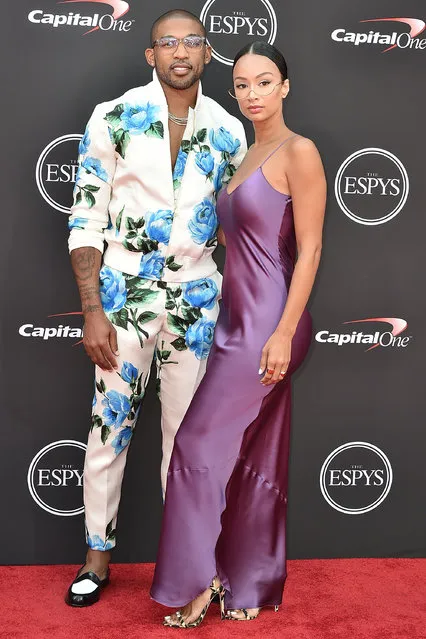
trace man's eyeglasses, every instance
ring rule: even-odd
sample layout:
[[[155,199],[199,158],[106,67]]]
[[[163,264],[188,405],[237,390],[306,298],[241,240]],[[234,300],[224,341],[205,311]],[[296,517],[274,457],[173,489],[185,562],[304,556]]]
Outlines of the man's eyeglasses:
[[[234,98],[238,100],[247,99],[252,90],[257,96],[267,96],[273,93],[276,87],[282,85],[283,81],[276,84],[272,84],[269,80],[263,80],[257,85],[256,89],[253,88],[244,83],[240,83],[234,86],[234,88],[228,90],[228,93]]]
[[[207,40],[205,36],[192,35],[182,38],[168,37],[168,36],[160,38],[156,40],[152,43],[152,47],[156,46],[163,50],[172,51],[176,50],[181,42],[182,42],[186,50],[194,50],[201,49]]]

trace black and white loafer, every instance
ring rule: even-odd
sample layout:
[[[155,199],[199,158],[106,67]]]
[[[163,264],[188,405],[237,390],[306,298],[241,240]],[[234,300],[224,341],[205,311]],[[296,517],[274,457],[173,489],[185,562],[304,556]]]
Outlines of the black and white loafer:
[[[77,576],[70,586],[65,598],[65,603],[74,607],[86,607],[98,602],[100,598],[101,590],[109,584],[110,578],[110,570],[108,569],[107,576],[102,581],[93,571],[89,571]]]

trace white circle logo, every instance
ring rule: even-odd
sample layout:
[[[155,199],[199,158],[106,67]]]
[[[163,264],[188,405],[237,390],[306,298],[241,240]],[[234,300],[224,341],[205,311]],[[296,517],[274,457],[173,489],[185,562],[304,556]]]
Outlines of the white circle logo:
[[[371,147],[359,150],[350,155],[343,163],[338,170],[335,181],[335,195],[340,208],[352,221],[365,225],[376,225],[383,224],[391,220],[399,214],[406,202],[409,192],[409,180],[407,172],[401,161],[392,153],[383,149]]]
[[[390,490],[393,479],[392,467],[386,455],[375,445],[365,442],[349,442],[335,449],[326,459],[321,469],[320,476],[320,486],[323,497],[332,508],[344,514],[357,515],[366,513],[378,507],[386,498]]]
[[[69,214],[71,210],[73,190],[76,178],[78,167],[78,145],[83,136],[80,134],[69,134],[60,137],[49,143],[42,152],[37,162],[36,169],[36,182],[39,190],[42,196],[48,204],[57,210],[64,213]]]
[[[208,42],[212,49],[212,54],[215,59],[226,65],[232,66],[234,57],[238,50],[248,43],[258,40],[265,40],[270,44],[274,43],[277,32],[277,20],[275,12],[269,0],[258,0],[247,7],[247,3],[242,0],[207,0],[200,14],[200,19],[206,27]]]
[[[27,476],[28,488],[33,499],[41,508],[53,515],[62,516],[73,516],[82,514],[84,510],[82,494],[84,457],[86,445],[81,442],[73,440],[60,440],[49,444],[40,450],[31,461]]]

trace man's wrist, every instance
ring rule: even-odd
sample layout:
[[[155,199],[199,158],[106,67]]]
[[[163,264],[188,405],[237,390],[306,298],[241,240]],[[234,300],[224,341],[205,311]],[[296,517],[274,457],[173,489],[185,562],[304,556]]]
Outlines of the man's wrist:
[[[101,313],[103,313],[103,309],[101,303],[99,302],[94,302],[92,303],[87,303],[83,305],[82,312],[84,317],[92,316]]]

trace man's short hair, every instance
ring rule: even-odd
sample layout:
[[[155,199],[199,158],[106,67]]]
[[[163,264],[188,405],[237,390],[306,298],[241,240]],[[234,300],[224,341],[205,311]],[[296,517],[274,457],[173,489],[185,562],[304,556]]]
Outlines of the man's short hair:
[[[197,23],[201,30],[203,36],[207,36],[205,27],[199,17],[189,11],[182,9],[173,9],[166,12],[157,18],[154,22],[151,28],[151,43],[153,43],[156,38],[156,34],[159,26],[164,20],[172,18],[183,18],[190,19]]]

